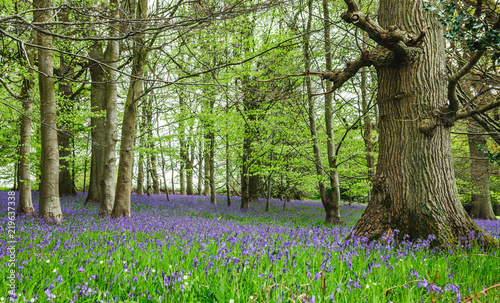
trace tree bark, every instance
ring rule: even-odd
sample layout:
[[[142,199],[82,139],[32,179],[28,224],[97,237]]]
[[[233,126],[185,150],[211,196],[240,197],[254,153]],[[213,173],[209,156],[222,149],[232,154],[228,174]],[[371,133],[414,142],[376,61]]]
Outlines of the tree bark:
[[[115,201],[116,179],[116,143],[118,139],[117,128],[118,124],[117,117],[118,89],[117,82],[118,74],[116,70],[118,66],[119,54],[119,44],[118,40],[109,40],[105,55],[105,59],[109,68],[106,68],[106,87],[105,91],[106,113],[104,140],[103,167],[103,171],[102,178],[100,182],[102,193],[100,204],[99,212],[101,216],[106,216],[110,215]],[[118,0],[110,0],[110,4],[113,10],[112,14],[115,19],[119,19],[120,15],[119,10],[119,4]],[[110,28],[110,36],[115,37],[119,35],[116,21]]]
[[[179,148],[180,164],[179,172],[180,180],[180,195],[186,195],[186,182],[185,184],[186,176],[186,163],[185,161],[187,152],[186,150],[185,127],[184,119],[183,117],[185,113],[185,102],[182,94],[179,94],[179,107],[181,112],[180,116],[179,129],[179,140],[180,150]]]
[[[53,61],[52,42],[52,36],[37,31],[37,44],[45,48],[38,49],[38,60],[41,118],[41,172],[40,193],[39,216],[48,222],[60,223],[62,219],[62,214],[59,197],[59,159],[57,133],[56,102],[53,72]],[[34,0],[34,7],[40,10],[34,11],[34,19],[43,24],[51,19],[51,10],[45,10],[43,9],[51,6],[50,0]]]
[[[140,150],[139,149],[138,161],[138,165],[137,186],[137,194],[139,195],[143,195],[144,193],[144,152]],[[140,138],[140,142],[139,146],[144,148],[144,139],[145,133],[144,129],[145,129],[146,114],[145,107],[143,107],[142,110],[142,118],[140,122],[139,133]]]
[[[85,203],[93,202],[100,203],[102,200],[102,193],[101,182],[103,174],[104,161],[105,123],[105,117],[101,116],[105,112],[106,106],[105,94],[106,90],[106,76],[105,71],[101,65],[94,62],[89,68],[91,79],[91,110],[93,114],[91,118],[91,135],[92,139],[91,150],[91,154],[90,177],[88,193]],[[89,53],[90,58],[99,61],[104,61],[102,46],[102,42],[95,42],[91,47]]]
[[[192,129],[190,126],[189,130],[189,134],[187,142],[185,157],[186,171],[186,194],[189,195],[194,195],[193,182],[193,167],[194,151],[194,147],[193,143],[191,139],[192,134]]]
[[[212,130],[210,133],[210,187],[210,203],[212,204],[216,204],[216,193],[215,172],[215,134]],[[212,106],[212,111],[213,109],[213,104]]]
[[[203,187],[203,141],[200,137],[198,148],[198,178],[197,195],[202,195]]]
[[[325,213],[325,223],[330,224],[337,224],[341,223],[340,208],[340,186],[337,168],[334,136],[333,117],[333,98],[332,93],[325,94],[325,117],[327,140],[327,151],[329,168],[328,172],[330,184],[330,191],[327,191],[327,197],[324,205]],[[327,0],[322,0],[324,24],[325,46],[325,56],[326,68],[328,72],[332,71],[332,58],[331,49],[330,26],[330,20]],[[332,90],[332,82],[328,81],[326,83],[326,90],[327,92]]]
[[[73,68],[69,66],[65,56],[61,55],[59,72],[62,78],[59,83],[58,90],[60,96],[60,100],[58,106],[58,115],[61,117],[58,137],[59,153],[59,196],[72,195],[76,195],[77,191],[74,182],[70,169],[70,163],[69,159],[72,153],[72,149],[70,145],[70,138],[73,136],[69,129],[69,122],[67,116],[71,114],[72,110],[72,102],[71,98],[73,94],[72,84],[68,78],[72,72]]]
[[[480,145],[484,148],[486,148],[486,136],[478,134],[484,131],[474,122],[469,120],[468,133],[468,138],[470,153],[471,165],[470,169],[471,183],[471,201],[472,207],[470,215],[474,218],[497,220],[493,210],[490,193],[489,176],[489,160],[485,154],[478,150],[476,144]]]
[[[367,78],[368,68],[364,66],[361,70],[361,88],[362,104],[362,108],[364,115],[363,120],[363,124],[365,148],[366,157],[367,165],[368,177],[370,184],[375,173],[375,160],[373,154],[373,144],[372,125],[371,118],[369,112],[369,108],[367,94]],[[365,32],[363,35],[363,51],[367,50],[365,41],[367,38]]]
[[[147,110],[148,132],[148,138],[150,154],[150,170],[149,172],[151,177],[153,189],[153,194],[160,194],[159,185],[159,180],[157,170],[157,161],[154,144],[153,131],[153,126],[154,128],[152,116],[153,116],[152,110],[153,106],[153,98],[149,97],[148,99],[149,101],[147,105]]]
[[[327,199],[326,189],[323,180],[323,169],[321,161],[321,156],[319,150],[319,145],[317,136],[314,101],[312,95],[312,90],[310,77],[308,76],[306,80],[306,84],[308,104],[308,109],[309,127],[311,134],[311,138],[313,150],[316,172],[321,200],[326,212],[326,219],[333,220],[336,218],[330,218],[332,214],[329,210],[330,205]],[[305,71],[310,71],[310,49],[309,45],[310,41],[310,34],[312,18],[312,0],[308,0],[308,16],[306,28],[306,32],[304,35],[304,47],[305,67]],[[330,223],[332,222],[328,221],[326,222]]]
[[[112,215],[113,218],[130,217],[131,205],[132,174],[135,136],[135,128],[138,102],[142,96],[143,90],[143,86],[144,68],[146,64],[147,54],[147,49],[145,43],[145,35],[142,33],[137,35],[134,42],[132,70],[133,78],[130,79],[130,83],[124,108],[124,115],[122,129],[120,156],[118,171],[118,179],[116,189],[116,193]],[[147,0],[138,0],[137,5],[136,17],[139,21],[147,19]],[[140,31],[141,24],[136,29]]]
[[[481,231],[466,213],[459,200],[454,174],[449,125],[439,125],[429,132],[426,124],[432,116],[433,111],[445,107],[447,102],[447,89],[443,29],[433,15],[426,13],[414,0],[380,0],[379,15],[380,26],[386,29],[396,24],[403,31],[417,33],[428,26],[423,44],[419,47],[407,46],[406,57],[400,54],[402,42],[388,52],[398,52],[391,62],[375,62],[378,79],[378,103],[380,116],[379,127],[379,157],[376,174],[373,178],[373,187],[370,202],[363,215],[354,228],[356,236],[378,239],[395,234],[399,231],[399,239],[406,234],[412,239],[427,239],[429,235],[434,235],[435,239],[432,243],[436,245],[454,245],[468,236],[470,231]],[[488,236],[483,237],[487,247],[496,246],[499,242]]]
[[[19,147],[19,166],[18,170],[19,182],[18,186],[19,192],[19,201],[17,210],[17,214],[33,214],[35,211],[33,207],[31,188],[30,158],[31,136],[32,129],[31,118],[33,114],[33,103],[34,79],[34,75],[29,67],[33,67],[35,49],[28,46],[26,50],[28,59],[26,63],[28,70],[27,76],[23,80],[23,85],[21,91],[23,114],[21,118],[20,138]],[[32,34],[32,40],[34,40],[34,34]]]
[[[203,158],[204,164],[203,162],[204,174],[204,187],[203,194],[207,197],[210,193],[210,135],[209,130],[206,129],[210,127],[208,126],[207,122],[205,122],[204,129],[205,134],[204,135],[204,143]]]

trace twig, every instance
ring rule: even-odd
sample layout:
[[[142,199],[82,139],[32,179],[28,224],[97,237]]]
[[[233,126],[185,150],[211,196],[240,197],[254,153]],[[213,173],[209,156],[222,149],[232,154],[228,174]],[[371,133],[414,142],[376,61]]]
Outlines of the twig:
[[[483,295],[486,297],[487,296],[486,292],[490,290],[495,288],[500,287],[500,283],[498,283],[483,290],[478,293],[475,294],[469,297],[460,303],[463,303],[471,301],[475,298],[482,294]]]

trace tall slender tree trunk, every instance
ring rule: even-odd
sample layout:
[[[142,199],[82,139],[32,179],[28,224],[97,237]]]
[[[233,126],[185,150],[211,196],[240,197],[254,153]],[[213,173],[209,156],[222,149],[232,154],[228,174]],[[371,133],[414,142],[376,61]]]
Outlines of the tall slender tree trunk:
[[[318,186],[322,203],[327,213],[326,217],[330,220],[329,215],[331,216],[331,212],[328,211],[330,206],[327,199],[326,189],[323,180],[323,169],[321,161],[321,156],[319,150],[319,145],[317,136],[317,132],[315,116],[315,108],[312,93],[311,81],[309,77],[307,77],[306,83],[308,103],[308,109],[309,127],[311,134],[311,138],[315,163],[317,179],[318,179]],[[312,17],[312,0],[308,0],[308,16],[305,35],[304,33],[304,48],[305,68],[306,72],[310,70],[310,46],[309,48],[310,40],[310,36]],[[335,220],[337,218],[331,218],[331,220]]]
[[[203,188],[202,190],[203,184],[203,140],[201,139],[199,140],[198,157],[198,178],[197,195],[202,195],[202,194]]]
[[[104,161],[105,123],[105,117],[102,116],[106,109],[106,83],[106,72],[102,66],[94,61],[89,68],[91,79],[91,110],[93,114],[91,118],[91,136],[92,140],[91,149],[91,154],[90,177],[88,193],[85,203],[94,202],[100,203],[102,200],[102,193],[101,182],[103,174]],[[99,62],[104,61],[102,42],[96,42],[90,47],[89,57]]]
[[[138,165],[137,186],[137,194],[139,195],[143,195],[144,193],[144,152],[140,150],[139,149],[138,161]],[[144,135],[145,137],[144,130],[146,116],[145,107],[142,107],[142,117],[140,122],[139,133],[140,139],[139,137],[140,142],[139,146],[144,148]]]
[[[189,131],[189,136],[187,142],[185,157],[186,169],[186,194],[189,195],[194,195],[193,182],[193,171],[194,151],[194,147],[193,143],[191,139],[192,134],[192,129],[190,126]]]
[[[19,201],[17,210],[17,214],[32,214],[36,211],[33,209],[31,187],[30,158],[31,136],[32,129],[31,118],[33,114],[33,103],[34,79],[34,75],[30,68],[33,67],[35,49],[31,47],[27,47],[26,51],[28,60],[26,64],[28,68],[28,73],[23,79],[23,85],[21,91],[23,114],[21,118],[21,123],[19,149],[19,169],[18,167],[19,182],[18,186],[19,190]],[[32,40],[34,40],[34,32],[32,35]]]
[[[116,70],[118,66],[119,54],[119,44],[118,40],[109,40],[105,55],[105,60],[110,68],[106,68],[106,88],[105,92],[106,114],[104,140],[103,167],[103,172],[101,181],[100,181],[102,193],[99,212],[101,216],[105,216],[110,215],[115,201],[116,179],[116,143],[118,139],[117,129],[118,123],[117,116],[118,88],[117,84],[118,74]],[[118,20],[120,16],[119,10],[120,10],[118,0],[110,0],[110,4],[113,10],[112,16]],[[117,23],[113,23],[110,28],[110,36],[115,37],[119,35]]]
[[[337,158],[334,138],[333,117],[333,110],[332,93],[325,94],[325,116],[327,140],[327,150],[329,169],[328,171],[330,184],[330,191],[328,191],[324,207],[326,213],[325,218],[325,223],[337,224],[341,222],[340,211],[340,187],[336,159]],[[323,10],[324,24],[325,47],[325,55],[326,69],[328,72],[332,71],[332,62],[330,30],[330,20],[327,0],[322,0]],[[326,81],[326,90],[331,91],[333,85],[330,81]]]
[[[368,68],[364,66],[361,70],[361,86],[362,108],[364,115],[363,120],[363,124],[365,148],[367,165],[368,174],[368,178],[371,183],[373,177],[375,173],[375,159],[373,155],[373,144],[374,146],[372,131],[372,124],[371,117],[369,113],[370,108],[369,107],[367,93],[367,78]],[[362,50],[365,51],[367,50],[366,42],[367,38],[367,35],[364,31],[363,36],[363,43]]]
[[[430,234],[435,236],[434,244],[443,245],[454,245],[468,236],[470,231],[481,231],[466,213],[459,200],[454,173],[451,146],[450,127],[440,123],[434,128],[427,127],[433,120],[433,111],[444,107],[447,103],[447,88],[443,29],[434,15],[425,12],[415,0],[381,0],[379,7],[379,24],[384,29],[396,25],[402,30],[411,33],[418,33],[428,26],[422,46],[415,50],[409,49],[406,53],[407,57],[395,56],[390,62],[374,61],[378,78],[378,103],[380,115],[379,128],[379,156],[370,202],[363,215],[354,228],[355,235],[375,239],[394,234],[397,229],[401,238],[407,233],[411,239],[426,239]],[[499,243],[487,235],[484,239],[487,246],[495,246]]]
[[[186,149],[185,126],[184,120],[185,110],[185,101],[181,93],[179,95],[179,107],[181,112],[180,116],[179,129],[179,146],[180,144],[179,150],[180,164],[179,168],[180,184],[180,195],[186,195],[186,182],[185,184],[186,176],[186,163],[185,161],[187,152]]]
[[[67,59],[65,56],[61,56],[59,69],[62,79],[59,83],[58,91],[61,97],[58,106],[58,115],[62,117],[60,124],[58,137],[59,153],[59,194],[60,196],[77,194],[76,188],[74,182],[70,169],[70,163],[69,159],[72,153],[72,149],[70,145],[70,138],[73,136],[69,129],[69,122],[66,117],[71,114],[73,100],[71,100],[73,93],[72,83],[68,78],[71,73],[73,68],[68,65]],[[62,14],[65,18],[62,19],[67,19],[66,14]]]
[[[150,157],[150,170],[149,172],[151,177],[153,189],[153,194],[160,194],[159,185],[159,180],[157,170],[157,160],[155,150],[153,134],[153,121],[152,117],[153,115],[152,111],[153,107],[153,100],[154,100],[151,96],[148,98],[147,111],[148,133],[149,148],[151,152]]]
[[[170,201],[170,197],[168,187],[166,176],[166,172],[165,167],[166,163],[165,158],[163,152],[162,140],[159,140],[160,153],[161,157],[162,169],[163,182],[165,187],[165,193],[167,197],[167,200]],[[160,125],[159,120],[160,122],[159,115],[157,115],[157,121],[156,119],[157,125],[157,129],[156,127],[157,133],[157,137],[160,138],[160,134],[159,129],[160,129]]]
[[[41,119],[41,172],[40,193],[39,216],[46,221],[51,221],[58,224],[62,219],[62,214],[59,197],[59,159],[57,133],[56,102],[53,72],[52,36],[45,34],[41,32],[37,32],[37,44],[43,48],[38,49],[38,59]],[[34,14],[34,19],[42,25],[51,19],[51,10],[43,10],[51,6],[50,0],[34,0],[34,5],[37,10]]]
[[[138,102],[142,96],[143,90],[143,86],[144,68],[146,63],[147,53],[147,49],[145,43],[145,35],[142,33],[137,35],[134,42],[132,70],[132,74],[134,77],[130,79],[130,83],[124,108],[124,115],[122,129],[120,156],[118,171],[118,179],[116,189],[116,193],[112,215],[113,218],[130,217],[131,205],[132,174],[136,123]],[[137,3],[136,20],[147,20],[147,0],[140,0]],[[141,31],[142,25],[138,25],[137,31]]]
[[[493,211],[490,193],[489,176],[489,160],[484,153],[478,150],[476,144],[481,145],[484,149],[486,146],[486,137],[478,133],[482,133],[482,128],[473,121],[469,121],[468,132],[468,140],[469,144],[471,165],[470,169],[471,183],[471,202],[472,206],[471,213],[471,217],[494,220],[497,219]]]
[[[204,165],[203,163],[204,173],[204,189],[203,194],[207,197],[210,193],[210,134],[208,129],[207,131],[208,125],[207,123],[204,128],[205,133],[204,138],[204,142],[205,142],[204,146],[203,155]]]
[[[215,204],[216,204],[216,193],[215,172],[215,133],[211,130],[210,137],[210,154],[209,152],[210,158],[210,203]],[[213,109],[213,104],[212,106],[212,111]]]
[[[147,157],[146,162],[146,194],[149,196],[151,196],[152,191],[151,180],[152,171],[151,170],[151,158],[149,157]]]

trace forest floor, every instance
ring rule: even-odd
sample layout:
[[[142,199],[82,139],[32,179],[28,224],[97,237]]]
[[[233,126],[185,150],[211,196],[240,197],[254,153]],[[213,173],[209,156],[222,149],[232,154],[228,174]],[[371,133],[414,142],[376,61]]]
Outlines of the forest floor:
[[[13,264],[8,249],[8,218],[6,210],[0,213],[0,265],[0,273],[7,278],[14,267],[16,274],[17,288],[16,295],[8,295],[8,284],[0,283],[0,301],[37,302],[320,302],[461,302],[489,287],[498,285],[487,291],[489,302],[500,302],[500,250],[485,252],[478,248],[451,247],[445,251],[430,248],[428,238],[412,242],[368,242],[361,238],[345,241],[346,237],[366,206],[357,204],[342,206],[341,211],[345,224],[341,226],[325,226],[322,222],[324,213],[320,203],[312,201],[294,201],[287,204],[284,211],[282,202],[273,199],[271,212],[264,212],[264,201],[254,202],[248,212],[240,212],[238,198],[234,198],[231,207],[227,207],[225,199],[219,196],[217,205],[210,204],[207,197],[173,195],[169,203],[164,195],[132,196],[132,218],[115,220],[97,217],[98,207],[94,205],[83,206],[85,195],[61,198],[64,220],[60,226],[49,226],[29,216],[15,219],[17,247]],[[500,240],[500,221],[475,220],[486,232]],[[7,192],[0,192],[0,207],[7,209]],[[38,209],[38,192],[33,195],[35,209]]]

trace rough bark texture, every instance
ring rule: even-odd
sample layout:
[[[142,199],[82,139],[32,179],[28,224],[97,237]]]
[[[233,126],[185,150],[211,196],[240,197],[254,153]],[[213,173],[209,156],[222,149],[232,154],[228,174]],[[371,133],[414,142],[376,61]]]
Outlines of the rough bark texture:
[[[412,51],[414,47],[408,47],[407,56],[394,56],[393,64],[376,64],[378,80],[378,103],[380,114],[379,157],[376,174],[373,179],[373,187],[371,200],[366,210],[354,229],[356,236],[366,236],[371,239],[379,239],[383,234],[392,235],[397,229],[401,237],[407,233],[411,239],[424,239],[431,235],[437,237],[433,243],[440,245],[452,245],[457,243],[471,231],[481,231],[466,213],[459,200],[454,175],[451,149],[450,128],[441,125],[434,128],[432,132],[425,132],[421,124],[431,116],[433,110],[441,108],[447,104],[445,58],[443,29],[433,15],[422,10],[420,2],[411,0],[400,1],[394,0],[380,0],[379,16],[380,26],[384,29],[394,25],[407,32],[418,32],[429,26],[420,50]],[[484,237],[487,245],[499,244],[490,237]],[[396,51],[400,51],[406,49],[399,44]]]
[[[471,164],[470,168],[471,184],[471,201],[472,207],[470,215],[474,218],[478,218],[494,220],[497,219],[493,211],[490,193],[489,176],[489,160],[485,154],[477,149],[476,143],[486,148],[486,136],[479,134],[485,131],[475,123],[470,120],[468,128],[468,138],[470,153],[470,158]]]
[[[327,140],[327,149],[329,169],[328,171],[330,184],[330,191],[328,191],[324,207],[325,211],[325,223],[337,224],[341,223],[340,210],[340,187],[336,161],[333,121],[333,112],[332,93],[325,94],[325,117]],[[324,28],[325,40],[325,59],[327,72],[332,71],[332,60],[330,34],[330,20],[327,0],[322,0],[323,14],[325,24]],[[333,86],[331,81],[326,81],[326,90],[331,91]]]
[[[38,59],[41,118],[41,172],[40,193],[39,216],[46,221],[58,223],[62,220],[62,214],[59,197],[59,162],[56,113],[56,102],[53,72],[53,51],[45,49],[38,49]],[[51,20],[51,10],[43,10],[43,8],[52,6],[49,0],[34,0],[34,7],[42,10],[34,12],[34,19],[38,22],[42,23]],[[37,44],[46,48],[52,48],[52,36],[37,32]]]
[[[106,87],[105,91],[106,115],[104,139],[103,170],[102,178],[100,182],[102,193],[99,212],[101,216],[105,216],[110,215],[115,201],[116,179],[116,143],[118,139],[117,128],[118,125],[117,116],[118,90],[117,81],[118,74],[116,70],[118,66],[119,52],[119,42],[116,40],[109,40],[105,54],[105,58],[107,65],[112,68],[106,68]],[[113,8],[113,17],[119,19],[119,2],[116,0],[110,0],[110,3]],[[114,37],[119,35],[117,27],[116,29],[117,24],[112,24],[110,31],[110,36]]]
[[[130,217],[131,205],[130,201],[132,185],[132,176],[136,121],[137,113],[137,109],[139,98],[142,97],[143,87],[144,68],[146,63],[147,54],[147,50],[145,46],[145,38],[144,34],[139,34],[136,38],[134,45],[133,56],[132,75],[136,77],[130,79],[130,83],[124,109],[124,116],[122,130],[120,157],[118,171],[118,175],[114,205],[112,212],[112,218]],[[140,0],[137,4],[136,18],[144,21],[147,17],[147,0]]]
[[[105,83],[105,71],[101,65],[94,62],[90,67],[91,85],[91,108],[93,115],[91,118],[91,136],[92,140],[91,151],[91,162],[89,188],[85,203],[93,202],[100,203],[102,200],[102,190],[100,180],[102,179],[103,169],[104,142],[105,124],[105,118],[101,115],[104,113],[106,104],[105,97],[106,86]],[[101,42],[95,42],[90,49],[89,56],[93,59],[99,61],[104,61],[103,55],[102,44]]]
[[[34,75],[31,69],[23,80],[23,82],[21,93],[23,112],[21,119],[19,150],[19,166],[18,170],[19,182],[18,186],[19,194],[19,201],[17,211],[18,214],[33,214],[35,211],[33,207],[32,200],[30,176],[30,163],[29,159],[30,155],[31,139],[31,134],[32,130],[31,119],[33,112],[33,101],[34,79]],[[33,66],[34,62],[34,54],[35,50],[31,47],[27,47],[27,51],[28,61],[26,65]]]

